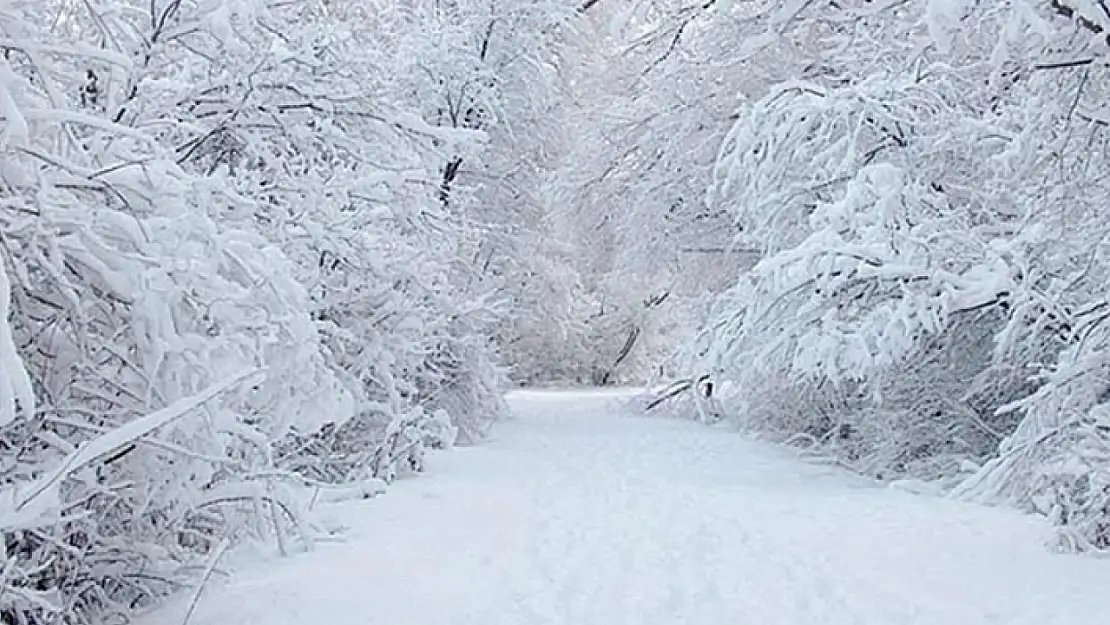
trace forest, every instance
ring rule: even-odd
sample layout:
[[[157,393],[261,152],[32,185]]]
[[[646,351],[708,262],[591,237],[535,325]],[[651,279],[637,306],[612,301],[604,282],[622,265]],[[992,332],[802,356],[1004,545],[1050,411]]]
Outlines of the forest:
[[[650,386],[646,413],[723,424],[877,480],[919,480],[943,496],[1045,515],[1056,528],[1055,549],[1093,554],[1110,550],[1110,30],[1110,2],[1096,0],[2,0],[0,18],[0,621],[16,625],[113,623],[192,584],[215,555],[245,541],[263,541],[289,554],[329,531],[312,514],[319,503],[377,495],[444,446],[479,444],[506,414],[505,391],[522,386]]]

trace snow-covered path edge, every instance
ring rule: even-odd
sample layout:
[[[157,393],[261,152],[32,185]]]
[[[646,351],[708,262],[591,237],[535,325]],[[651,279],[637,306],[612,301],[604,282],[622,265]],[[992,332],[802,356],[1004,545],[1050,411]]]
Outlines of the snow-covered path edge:
[[[598,625],[674,623],[701,625],[925,624],[1100,625],[1110,613],[1110,596],[1102,590],[1110,574],[1110,562],[1055,555],[1043,548],[1049,530],[1040,518],[881,488],[833,468],[801,464],[788,451],[698,424],[622,414],[616,407],[629,393],[529,391],[510,396],[517,417],[498,426],[485,444],[431,455],[427,474],[399,483],[380,499],[335,505],[331,510],[352,528],[345,544],[321,544],[313,553],[240,565],[229,582],[214,582],[205,592],[190,625],[243,624],[537,624]],[[181,596],[137,621],[141,625],[180,625],[189,597]]]

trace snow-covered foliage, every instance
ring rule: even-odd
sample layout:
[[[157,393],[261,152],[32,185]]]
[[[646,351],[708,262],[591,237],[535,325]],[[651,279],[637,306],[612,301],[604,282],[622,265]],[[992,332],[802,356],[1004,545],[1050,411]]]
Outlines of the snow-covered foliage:
[[[608,16],[620,61],[594,80],[627,88],[618,104],[584,109],[583,117],[604,115],[568,166],[584,214],[604,215],[613,276],[673,258],[686,247],[714,248],[719,254],[644,272],[659,285],[678,281],[691,295],[670,300],[701,328],[676,362],[687,381],[667,391],[691,388],[702,418],[728,417],[751,429],[796,442],[874,476],[940,478],[959,496],[1012,503],[1053,515],[1073,548],[1110,548],[1110,489],[1105,416],[1108,335],[1104,331],[1108,180],[1105,58],[1110,15],[1099,3],[1041,0],[978,3],[954,1],[710,2],[643,3]],[[590,208],[616,202],[616,217]]]
[[[0,619],[7,623],[82,623],[131,610],[186,582],[195,566],[224,538],[262,537],[287,550],[314,533],[305,506],[350,492],[370,494],[400,473],[421,470],[423,450],[481,438],[502,412],[505,374],[496,357],[498,333],[520,308],[482,265],[516,263],[523,231],[541,220],[536,212],[519,220],[502,196],[515,185],[534,197],[532,172],[514,173],[514,141],[529,155],[545,144],[536,121],[549,104],[541,98],[566,13],[533,3],[317,1],[272,3],[255,0],[109,0],[81,3],[46,0],[13,0],[0,7],[0,501]],[[459,163],[501,178],[496,183],[468,179]]]
[[[652,71],[657,55],[666,54],[666,47],[655,46],[620,3],[593,5],[570,37],[574,60],[561,68],[566,98],[557,115],[562,134],[544,192],[548,204],[546,248],[562,261],[558,273],[547,273],[548,301],[562,302],[556,324],[541,317],[536,330],[525,335],[520,350],[528,372],[527,379],[600,384],[644,381],[697,326],[699,317],[691,314],[687,299],[701,293],[701,285],[716,278],[700,268],[728,253],[727,242],[712,238],[713,217],[701,210],[700,199],[709,180],[716,149],[731,111],[723,110],[713,93],[686,100],[685,92],[696,93],[704,74],[697,63],[684,65],[692,76],[681,78],[683,91],[671,89],[677,76]]]

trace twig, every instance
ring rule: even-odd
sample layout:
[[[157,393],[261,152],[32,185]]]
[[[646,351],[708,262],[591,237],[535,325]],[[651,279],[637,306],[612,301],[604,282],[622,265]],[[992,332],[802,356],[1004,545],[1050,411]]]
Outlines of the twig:
[[[680,380],[671,384],[671,387],[664,391],[660,396],[653,400],[646,406],[645,410],[651,410],[662,403],[677,396],[693,387],[693,380]]]
[[[188,625],[189,622],[199,602],[200,598],[207,583],[218,565],[219,561],[230,546],[230,540],[225,536],[217,545],[210,559],[195,591],[181,625]]]
[[[1033,65],[1034,69],[1041,70],[1059,69],[1085,66],[1093,64],[1095,59],[1092,56],[1091,58],[1079,59],[1064,61],[1044,63],[1040,63]]]

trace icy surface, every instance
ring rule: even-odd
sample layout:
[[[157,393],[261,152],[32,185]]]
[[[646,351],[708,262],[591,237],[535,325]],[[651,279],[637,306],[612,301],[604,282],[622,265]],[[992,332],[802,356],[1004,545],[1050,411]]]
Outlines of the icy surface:
[[[341,504],[333,510],[351,527],[348,543],[322,546],[312,553],[238,568],[231,579],[206,589],[190,625],[429,625],[621,625],[677,624],[720,625],[978,625],[1093,625],[1105,623],[1110,610],[1110,561],[1050,554],[1043,547],[1049,529],[1038,520],[1009,510],[982,508],[869,484],[831,469],[802,464],[783,450],[746,441],[741,436],[689,423],[650,419],[620,413],[617,393],[526,392],[511,397],[517,418],[498,427],[488,444],[430,455],[428,475],[398,483],[379,499]],[[187,601],[179,600],[138,621],[143,625],[180,625]]]

